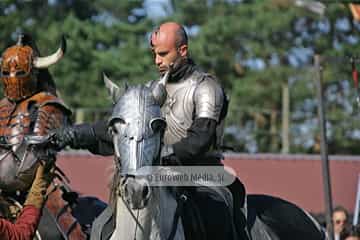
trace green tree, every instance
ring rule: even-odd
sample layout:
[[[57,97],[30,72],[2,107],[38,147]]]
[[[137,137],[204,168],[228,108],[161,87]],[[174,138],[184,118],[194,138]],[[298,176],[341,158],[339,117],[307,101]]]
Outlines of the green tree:
[[[281,146],[280,141],[281,118],[284,86],[288,85],[290,90],[291,151],[314,152],[315,129],[301,141],[294,137],[300,135],[302,126],[312,129],[307,122],[316,119],[316,105],[312,71],[311,67],[313,54],[317,52],[327,56],[349,56],[359,52],[359,37],[360,24],[353,21],[346,5],[336,3],[328,4],[324,17],[315,15],[295,6],[291,0],[217,1],[199,0],[169,1],[171,9],[165,19],[149,19],[144,2],[139,0],[129,1],[106,0],[89,2],[84,0],[75,1],[37,0],[31,1],[15,0],[5,0],[0,2],[0,48],[4,49],[15,42],[17,33],[24,31],[32,33],[37,41],[42,55],[50,54],[55,50],[62,33],[66,34],[68,46],[66,56],[57,64],[49,69],[54,76],[60,94],[71,108],[105,108],[111,106],[101,78],[101,72],[105,71],[109,77],[121,83],[142,83],[158,78],[148,44],[148,35],[154,26],[165,20],[174,20],[185,24],[190,36],[190,53],[199,66],[216,75],[225,87],[231,99],[227,125],[234,134],[235,139],[228,135],[227,143],[245,151],[279,151]],[[349,105],[353,107],[354,93],[351,89],[352,83],[350,79],[351,65],[334,62],[324,66],[324,76],[326,83],[326,95],[330,103],[327,111],[331,127],[330,140],[334,152],[351,152],[356,149],[356,138],[357,124],[346,124],[350,117],[355,119],[359,112],[343,107]],[[340,98],[334,98],[334,94],[341,94]],[[350,136],[344,140],[343,136]],[[255,144],[248,146],[250,142]]]

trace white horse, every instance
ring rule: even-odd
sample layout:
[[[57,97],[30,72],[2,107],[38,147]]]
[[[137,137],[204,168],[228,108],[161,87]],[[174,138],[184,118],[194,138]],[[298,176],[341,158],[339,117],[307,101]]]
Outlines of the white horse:
[[[124,93],[120,93],[120,89],[108,79],[104,78],[109,88],[115,104],[109,123],[113,138],[117,171],[114,178],[114,183],[112,191],[114,194],[114,211],[116,215],[116,224],[115,229],[110,239],[132,239],[173,239],[180,240],[184,239],[184,232],[181,220],[176,217],[177,202],[173,195],[164,187],[150,187],[145,176],[141,176],[136,171],[145,166],[150,166],[159,164],[159,156],[161,144],[162,131],[164,130],[165,122],[161,115],[160,106],[157,100],[153,95],[151,89],[142,85],[127,88]]]
[[[112,135],[115,153],[116,170],[112,186],[112,208],[106,210],[93,226],[91,239],[132,240],[166,240],[174,239],[179,240],[185,239],[183,220],[181,216],[181,197],[177,199],[167,187],[150,186],[148,177],[151,172],[141,170],[156,165],[160,165],[160,151],[163,132],[166,125],[160,111],[161,103],[164,99],[158,97],[155,91],[165,91],[164,84],[161,88],[160,83],[165,83],[165,77],[154,89],[143,85],[128,87],[123,90],[105,77],[105,83],[111,94],[114,103],[114,107],[109,122],[109,129]],[[247,200],[247,208],[245,212],[247,219],[249,232],[253,240],[319,240],[326,239],[326,235],[321,227],[312,219],[310,215],[293,204],[280,199],[264,195],[248,195]],[[198,239],[191,235],[190,239]]]

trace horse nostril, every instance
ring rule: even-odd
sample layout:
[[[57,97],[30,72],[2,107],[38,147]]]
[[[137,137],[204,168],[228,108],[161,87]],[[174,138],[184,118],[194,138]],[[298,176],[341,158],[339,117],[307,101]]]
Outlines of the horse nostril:
[[[143,193],[142,191],[143,196],[142,194],[143,198],[146,198],[148,196],[149,192],[149,186],[148,188],[147,186],[143,188]]]

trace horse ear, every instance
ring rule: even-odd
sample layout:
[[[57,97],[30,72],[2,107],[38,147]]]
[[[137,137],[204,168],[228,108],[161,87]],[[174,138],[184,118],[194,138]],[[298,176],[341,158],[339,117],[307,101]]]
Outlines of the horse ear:
[[[103,71],[103,78],[105,85],[108,90],[110,96],[114,104],[115,103],[116,103],[122,94],[122,89],[107,77],[105,73]]]

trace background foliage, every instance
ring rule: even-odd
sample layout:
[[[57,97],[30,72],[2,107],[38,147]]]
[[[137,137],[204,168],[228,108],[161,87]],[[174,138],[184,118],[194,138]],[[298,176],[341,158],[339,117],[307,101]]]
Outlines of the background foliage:
[[[15,43],[18,32],[32,32],[43,55],[51,54],[57,47],[61,34],[66,34],[68,46],[64,59],[50,69],[56,81],[60,95],[72,109],[87,109],[85,121],[90,121],[103,117],[103,111],[111,106],[99,74],[104,71],[113,79],[119,82],[142,83],[158,78],[148,46],[148,36],[152,29],[163,21],[174,20],[184,24],[190,37],[190,47],[191,55],[199,66],[217,76],[227,91],[231,101],[226,130],[225,144],[239,151],[252,152],[279,152],[283,148],[281,139],[284,123],[282,116],[284,112],[284,86],[289,89],[290,152],[305,152],[310,153],[318,151],[318,138],[314,76],[312,60],[315,53],[334,58],[324,66],[325,94],[327,102],[328,130],[331,153],[354,154],[360,153],[358,146],[360,137],[360,127],[357,121],[359,109],[355,101],[355,91],[351,77],[351,64],[340,57],[360,56],[359,36],[360,24],[353,20],[348,5],[329,1],[323,16],[315,14],[303,8],[296,7],[293,0],[246,1],[236,0],[219,1],[209,0],[160,1],[140,0],[125,1],[111,0],[95,0],[90,2],[83,0],[36,0],[32,1],[4,0],[0,2],[0,49],[2,50]]]

